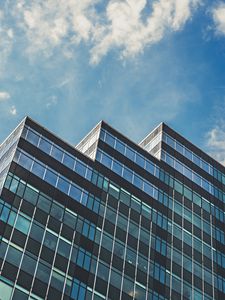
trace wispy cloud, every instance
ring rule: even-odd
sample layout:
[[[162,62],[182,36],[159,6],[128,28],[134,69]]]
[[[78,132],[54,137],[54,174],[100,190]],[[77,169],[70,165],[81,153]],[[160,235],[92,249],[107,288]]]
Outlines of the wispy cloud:
[[[225,121],[221,120],[220,120],[218,124],[216,125],[210,130],[209,131],[206,136],[207,140],[207,145],[209,154],[211,155],[217,160],[221,163],[225,165]]]
[[[148,3],[147,0],[142,0],[138,1],[134,0],[121,1],[117,0],[115,1],[110,1],[106,8],[106,24],[102,25],[98,28],[95,37],[95,44],[91,51],[91,59],[92,63],[98,63],[101,58],[111,49],[115,47],[121,49],[121,56],[124,57],[132,56],[143,51],[145,47],[158,42],[163,38],[168,31],[176,31],[181,29],[187,21],[191,18],[194,11],[202,1],[198,0],[184,0],[180,1],[174,0],[161,0],[153,2],[150,14],[143,20],[144,9],[148,7]]]
[[[11,27],[7,25],[6,18],[3,11],[1,9],[0,11],[0,77],[1,77],[5,67],[8,57],[10,54],[12,49],[13,43],[14,33],[12,28],[9,28]]]
[[[110,50],[117,49],[120,53],[120,57],[130,57],[142,52],[146,47],[160,41],[167,33],[180,30],[185,24],[192,17],[194,12],[201,3],[201,0],[156,0],[152,1],[142,0],[111,0],[105,4],[100,0],[41,0],[37,2],[36,0],[18,0],[14,7],[13,12],[16,25],[26,36],[28,43],[26,49],[29,54],[38,54],[43,53],[47,56],[51,56],[55,49],[60,48],[61,52],[65,57],[70,58],[73,52],[76,51],[76,46],[82,42],[88,46],[90,50],[90,63],[97,64]],[[101,4],[102,10],[98,9]]]
[[[54,95],[50,97],[49,98],[46,104],[46,108],[49,109],[53,106],[55,106],[58,102],[58,98]]]
[[[223,2],[219,2],[212,10],[213,21],[214,21],[216,33],[223,35],[225,35],[225,3]]]
[[[9,113],[14,116],[17,115],[17,110],[15,106],[16,105],[12,105],[9,110]]]
[[[0,91],[0,102],[3,101],[10,99],[10,94],[8,92],[4,91]]]

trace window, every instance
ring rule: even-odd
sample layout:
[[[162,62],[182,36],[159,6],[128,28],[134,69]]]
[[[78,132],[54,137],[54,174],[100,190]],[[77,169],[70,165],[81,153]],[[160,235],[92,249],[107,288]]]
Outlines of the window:
[[[70,253],[71,245],[63,240],[59,239],[59,242],[57,252],[61,255],[67,258],[68,258]]]
[[[72,157],[66,153],[65,152],[63,160],[63,164],[67,166],[68,168],[73,169],[74,165],[74,161],[75,161],[73,157]]]
[[[54,235],[48,232],[47,231],[45,237],[44,241],[44,245],[54,251],[55,251],[57,242],[57,237]]]
[[[39,148],[45,152],[45,153],[49,154],[51,150],[51,146],[52,146],[48,141],[42,138],[40,139]]]
[[[38,177],[43,178],[45,170],[45,168],[41,165],[38,163],[34,161],[32,168],[32,173],[33,173],[38,176]]]
[[[57,178],[57,174],[54,173],[48,169],[47,168],[45,175],[45,181],[54,186],[56,185]]]
[[[26,139],[31,143],[36,146],[38,145],[39,140],[39,136],[31,131],[30,129],[27,134],[27,138]]]
[[[61,150],[57,147],[54,145],[52,147],[51,156],[52,156],[57,160],[61,162],[62,160],[63,154],[62,150]]]
[[[15,228],[25,234],[27,234],[30,226],[30,221],[29,221],[23,217],[19,215],[18,216],[16,223]]]

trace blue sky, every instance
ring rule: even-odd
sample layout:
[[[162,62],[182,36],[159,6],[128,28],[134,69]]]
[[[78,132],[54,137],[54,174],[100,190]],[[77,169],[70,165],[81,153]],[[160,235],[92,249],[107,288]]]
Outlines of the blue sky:
[[[75,144],[97,123],[103,119],[137,143],[162,120],[212,155],[221,162],[225,162],[225,1],[183,0],[72,0],[1,0],[0,5],[0,138],[2,141],[26,114],[69,142]]]

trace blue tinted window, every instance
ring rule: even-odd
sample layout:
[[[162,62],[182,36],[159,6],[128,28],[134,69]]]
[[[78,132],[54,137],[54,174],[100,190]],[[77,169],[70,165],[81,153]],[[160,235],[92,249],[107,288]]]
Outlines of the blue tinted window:
[[[75,168],[74,167],[74,160],[75,162],[74,158],[65,153],[64,156],[63,160],[63,164],[64,164],[71,169]]]
[[[81,249],[80,251],[79,249],[77,259],[77,264],[82,267],[83,265],[84,257],[84,253]]]
[[[70,189],[70,193],[69,194],[71,197],[79,202],[80,202],[81,196],[82,193],[80,189],[72,185]]]
[[[128,147],[126,147],[126,155],[130,160],[134,161],[135,153],[133,150]]]
[[[38,192],[32,189],[31,187],[27,186],[25,190],[24,197],[24,199],[33,204],[36,205],[38,196]]]
[[[132,179],[133,175],[131,171],[130,171],[126,168],[124,168],[123,176],[127,181],[132,182]]]
[[[30,221],[29,221],[23,217],[19,215],[17,219],[15,227],[17,228],[15,229],[17,229],[25,234],[27,234],[29,229],[30,223]]]
[[[138,154],[136,154],[136,163],[142,167],[144,168],[145,164],[145,161],[143,157]]]
[[[120,164],[115,161],[113,161],[113,163],[112,170],[116,173],[121,176],[122,172],[122,168],[121,164]]]
[[[70,184],[67,180],[62,178],[63,177],[59,177],[57,184],[57,188],[61,191],[66,194],[68,194]]]
[[[102,154],[102,161],[101,161],[103,165],[104,165],[109,168],[111,168],[112,160],[111,158],[103,153]]]
[[[106,143],[113,147],[114,147],[115,143],[115,138],[110,135],[111,134],[106,133],[106,135],[105,139]]]
[[[57,147],[53,145],[52,147],[51,156],[52,156],[57,160],[61,162],[62,160],[63,154],[62,150],[61,150]]]
[[[51,200],[46,198],[45,196],[41,195],[39,195],[37,207],[39,207],[39,208],[47,213],[49,213],[50,210]]]
[[[54,235],[48,232],[47,231],[45,237],[44,241],[44,245],[54,251],[55,251],[57,242],[57,237]]]
[[[22,264],[21,269],[30,274],[33,275],[34,273],[37,261],[34,259],[32,259],[32,258],[25,254],[23,258],[23,260]]]
[[[190,160],[192,160],[192,152],[186,148],[183,150],[185,150],[184,153],[185,157],[186,157]]]
[[[48,283],[51,271],[52,270],[48,267],[39,262],[38,268],[37,270],[36,277],[43,282]]]
[[[84,222],[82,231],[83,235],[88,236],[89,226],[86,222]]]
[[[84,269],[88,270],[89,272],[91,260],[90,256],[86,254],[84,260],[84,264],[83,265]]]
[[[38,145],[39,140],[39,136],[31,131],[32,130],[29,130],[27,136],[27,138],[26,139],[31,143],[36,146]]]
[[[63,217],[64,209],[58,205],[54,203],[53,202],[51,209],[51,213],[50,211],[51,216],[52,216],[57,219],[57,220],[62,221]]]
[[[52,145],[46,140],[42,138],[40,139],[39,148],[45,152],[45,153],[50,154],[51,148]]]
[[[56,185],[57,177],[57,175],[51,171],[47,169],[45,175],[45,181],[54,186]]]
[[[30,237],[37,241],[41,243],[43,237],[44,231],[44,229],[43,228],[39,226],[34,223],[33,222],[30,233]]]
[[[140,177],[135,174],[134,173],[134,178],[133,182],[135,186],[136,186],[140,189],[142,189],[143,185],[143,181]]]
[[[45,170],[45,168],[43,166],[36,162],[34,162],[32,168],[32,173],[33,173],[38,176],[38,177],[43,178]]]
[[[63,256],[67,258],[68,258],[70,253],[71,245],[64,241],[60,239],[59,240],[58,248],[57,252]]]
[[[19,164],[21,165],[28,170],[30,170],[33,160],[25,155],[21,153],[19,160]]]
[[[117,151],[123,154],[124,154],[125,150],[125,145],[118,140],[116,140],[116,144],[115,147]]]
[[[23,253],[18,250],[10,246],[8,250],[7,256],[6,259],[9,263],[11,263],[16,266],[18,267],[20,263],[22,255],[22,254]]]
[[[83,177],[85,176],[86,168],[85,166],[78,161],[76,161],[75,168],[75,172],[76,172]]]
[[[70,227],[73,228],[75,228],[77,217],[69,213],[70,212],[65,211],[64,219],[64,223]]]

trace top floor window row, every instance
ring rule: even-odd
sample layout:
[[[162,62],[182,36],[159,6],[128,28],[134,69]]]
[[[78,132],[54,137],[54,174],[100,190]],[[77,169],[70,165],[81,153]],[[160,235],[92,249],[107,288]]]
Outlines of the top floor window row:
[[[100,135],[100,139],[129,159],[133,161],[138,165],[143,168],[148,172],[161,180],[168,184],[168,182],[176,180],[175,178],[161,168],[160,168],[155,164],[124,143],[117,138],[113,136],[105,130],[103,128]],[[188,174],[188,178],[199,185],[204,189],[213,195],[221,201],[225,203],[225,193],[203,178],[197,174],[192,172],[193,176]],[[178,161],[176,160],[177,165],[176,168],[180,171],[178,167],[182,168],[182,174],[183,172],[183,165],[180,164],[178,165]],[[186,167],[184,171],[188,173],[189,169]]]
[[[186,147],[180,143],[178,141],[167,134],[165,133],[163,133],[162,138],[163,142],[164,142],[181,154],[198,166],[206,172],[211,175],[219,181],[224,184],[225,184],[225,174],[224,174],[220,171],[214,167],[209,163],[204,160]]]
[[[55,159],[63,164],[83,177],[85,177],[86,170],[88,169],[90,174],[92,172],[92,168],[91,168],[86,164],[63,149],[38,133],[34,131],[30,128],[29,127],[25,127],[22,134],[22,137],[41,150]]]

